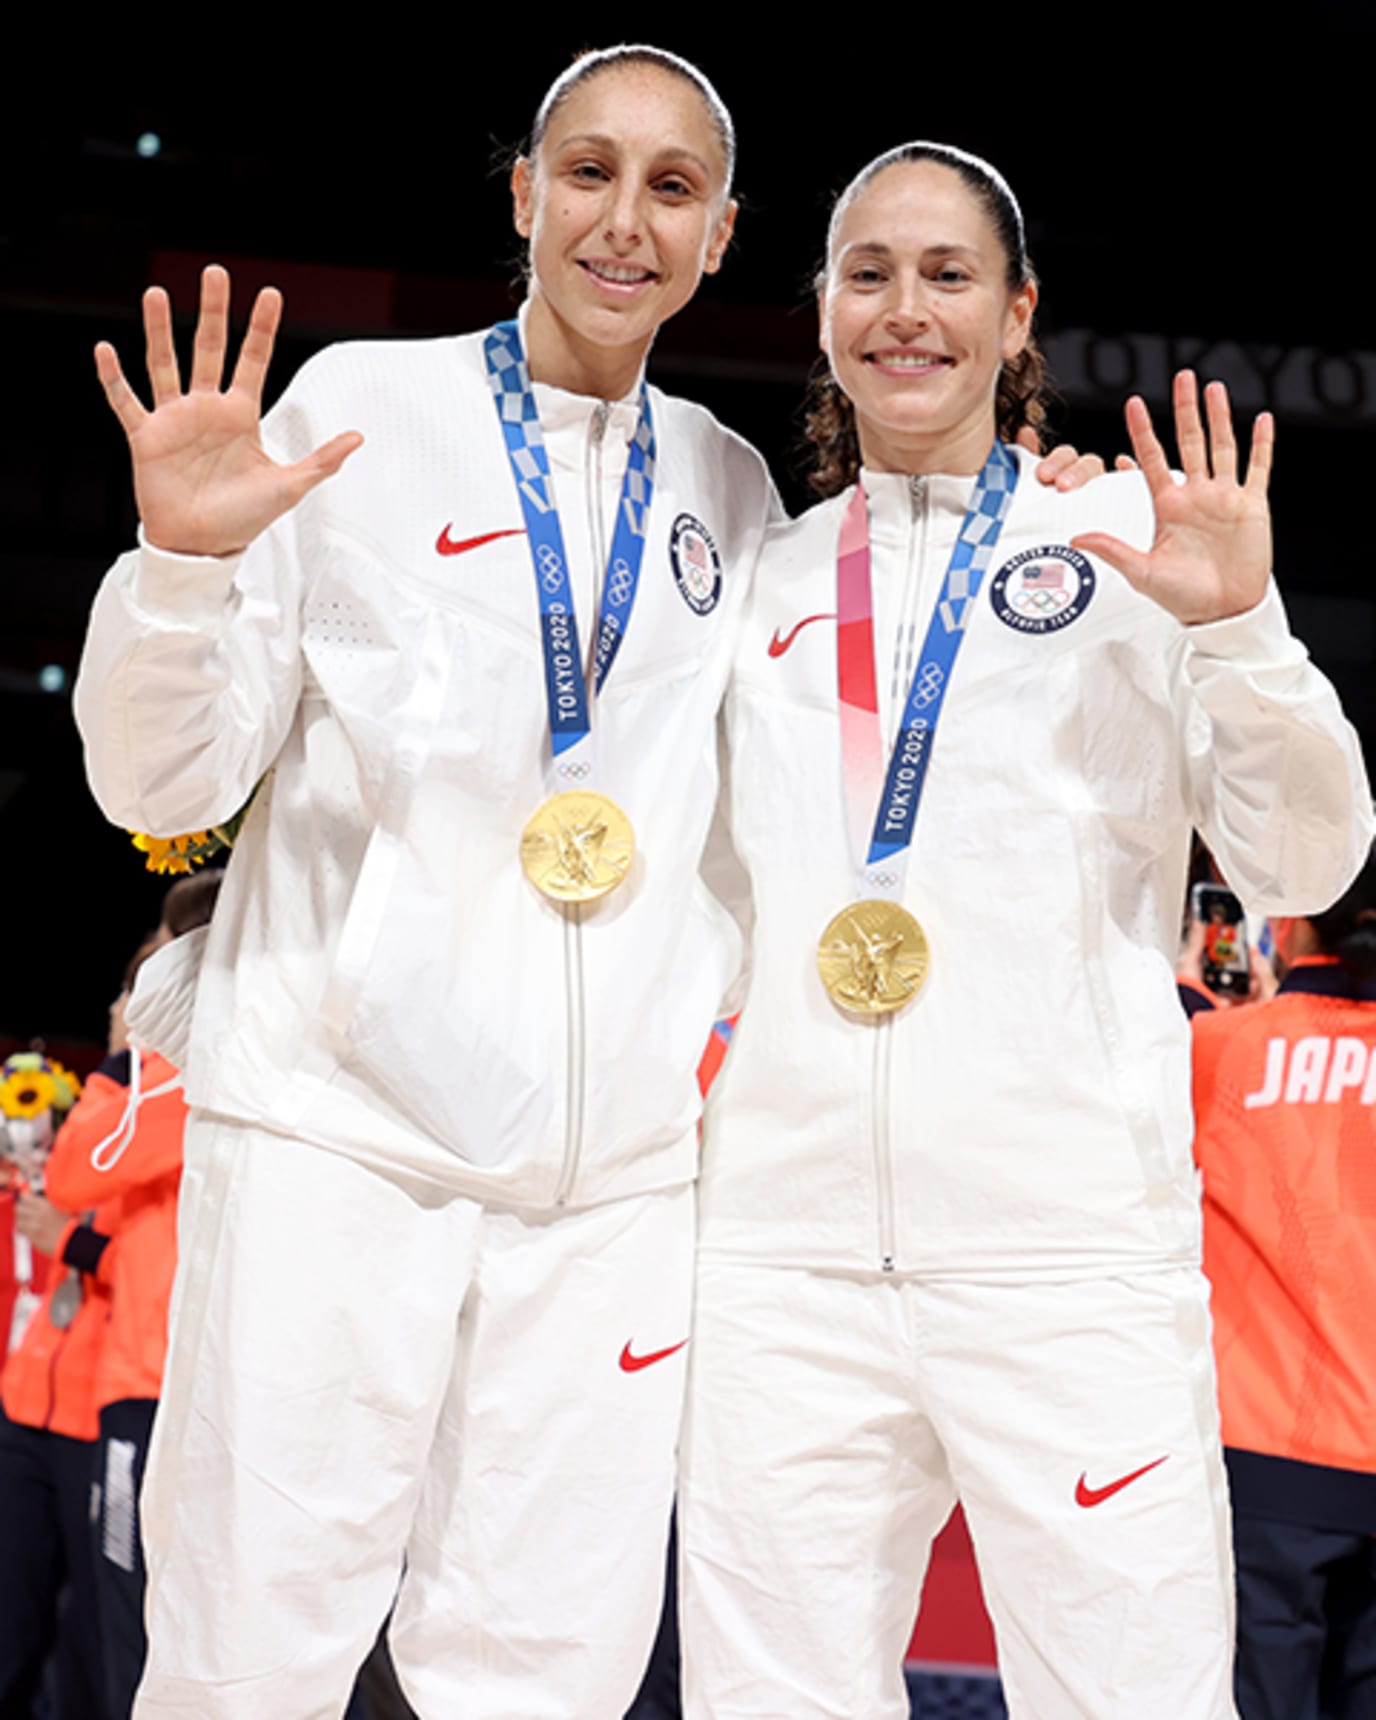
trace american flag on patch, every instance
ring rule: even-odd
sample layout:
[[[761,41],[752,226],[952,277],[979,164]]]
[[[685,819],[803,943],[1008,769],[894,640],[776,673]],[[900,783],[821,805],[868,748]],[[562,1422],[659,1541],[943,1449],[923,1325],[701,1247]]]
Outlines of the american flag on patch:
[[[1039,564],[1034,564],[1023,573],[1023,588],[1030,590],[1060,590],[1064,588],[1065,580],[1065,564],[1058,562],[1051,561]]]
[[[687,533],[684,538],[684,550],[686,558],[691,565],[700,570],[705,570],[707,565],[707,553],[704,541],[694,533]]]

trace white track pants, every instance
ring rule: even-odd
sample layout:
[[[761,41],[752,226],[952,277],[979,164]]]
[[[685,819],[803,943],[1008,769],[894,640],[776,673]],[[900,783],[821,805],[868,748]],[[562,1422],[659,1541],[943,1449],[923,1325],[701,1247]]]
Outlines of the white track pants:
[[[658,1618],[686,1353],[680,1348],[641,1368],[623,1364],[683,1344],[690,1316],[693,1191],[641,1197],[543,1220],[487,1208],[441,1190],[397,1183],[327,1151],[215,1119],[194,1118],[189,1131],[173,1342],[143,1501],[149,1572],[150,1657],[135,1711],[140,1720],[334,1720],[401,1582],[390,1638],[403,1687],[424,1720],[608,1720],[629,1706]]]
[[[1197,1274],[1168,1272],[1124,1282],[994,1286],[844,1277],[711,1261],[700,1266],[679,1505],[686,1714],[694,1720],[907,1720],[901,1669],[931,1545],[958,1496],[964,1504],[996,1633],[1009,1714],[1023,1720],[1231,1720],[1232,1582],[1226,1488],[1219,1446],[1205,1281]]]

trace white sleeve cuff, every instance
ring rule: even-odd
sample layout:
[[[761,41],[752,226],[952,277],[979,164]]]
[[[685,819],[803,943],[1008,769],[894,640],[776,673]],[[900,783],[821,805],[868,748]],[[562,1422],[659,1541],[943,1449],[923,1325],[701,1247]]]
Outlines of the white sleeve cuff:
[[[1219,621],[1188,626],[1186,632],[1192,652],[1203,658],[1225,661],[1243,668],[1260,668],[1291,665],[1307,658],[1305,647],[1291,633],[1276,583],[1272,578],[1262,600],[1251,609]]]
[[[242,552],[222,557],[179,554],[163,550],[150,543],[141,526],[139,530],[140,551],[132,576],[130,595],[137,608],[153,619],[165,624],[202,628],[215,625],[222,616],[242,557]]]

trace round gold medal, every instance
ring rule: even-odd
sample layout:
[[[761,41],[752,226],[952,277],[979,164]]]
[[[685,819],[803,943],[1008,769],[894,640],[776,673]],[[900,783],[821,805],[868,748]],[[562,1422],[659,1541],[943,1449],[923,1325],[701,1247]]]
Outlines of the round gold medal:
[[[633,827],[624,811],[609,797],[591,790],[574,790],[557,794],[538,808],[525,827],[521,840],[521,862],[525,873],[537,890],[554,902],[577,903],[599,900],[620,884],[630,868],[634,853]]]
[[[820,977],[830,997],[843,1011],[863,1017],[883,1015],[899,1009],[920,990],[931,964],[927,939],[917,919],[900,905],[882,898],[868,898],[849,905],[831,920],[818,943],[817,960]]]

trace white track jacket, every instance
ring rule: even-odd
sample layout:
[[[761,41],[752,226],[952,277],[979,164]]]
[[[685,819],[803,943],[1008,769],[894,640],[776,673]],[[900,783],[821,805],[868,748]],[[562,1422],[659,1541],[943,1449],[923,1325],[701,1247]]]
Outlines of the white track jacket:
[[[639,847],[631,876],[604,902],[567,915],[535,893],[517,855],[523,824],[552,790],[536,593],[524,523],[485,374],[481,334],[430,342],[345,345],[325,351],[303,369],[264,426],[268,451],[293,461],[345,427],[362,430],[366,442],[340,472],[234,559],[182,558],[143,548],[114,566],[96,602],[76,697],[92,788],[113,822],[167,836],[226,820],[264,778],[237,845],[205,950],[186,1085],[193,1105],[295,1134],[391,1170],[412,1169],[474,1196],[527,1206],[584,1204],[691,1180],[696,1168],[696,1062],[739,953],[736,930],[697,878],[717,788],[715,719],[773,494],[761,459],[701,409],[651,390],[658,445],[657,480],[636,609],[594,715],[601,787],[629,812]],[[585,649],[594,637],[596,602],[636,408],[536,387]],[[674,527],[688,516],[697,559],[687,566]]]
[[[1190,1147],[1189,1031],[1173,983],[1191,824],[1198,826],[1243,902],[1260,911],[1307,914],[1331,903],[1353,877],[1371,839],[1371,805],[1356,742],[1332,690],[1291,635],[1275,590],[1250,614],[1187,630],[1109,569],[1065,548],[1074,534],[1100,528],[1144,546],[1153,532],[1149,493],[1138,474],[1109,476],[1069,496],[1040,486],[1022,453],[1020,482],[951,678],[918,817],[904,900],[929,934],[932,967],[924,990],[897,1015],[869,1025],[843,1016],[822,989],[814,954],[827,921],[861,892],[845,822],[837,699],[835,555],[847,492],[773,533],[754,586],[729,702],[732,836],[754,886],[754,973],[732,1050],[708,1103],[701,1215],[704,1254],[782,1264],[976,1278],[1097,1276],[1199,1259],[1199,1207]],[[877,673],[884,732],[890,743],[973,480],[869,475]]]

